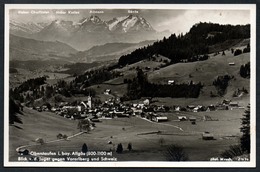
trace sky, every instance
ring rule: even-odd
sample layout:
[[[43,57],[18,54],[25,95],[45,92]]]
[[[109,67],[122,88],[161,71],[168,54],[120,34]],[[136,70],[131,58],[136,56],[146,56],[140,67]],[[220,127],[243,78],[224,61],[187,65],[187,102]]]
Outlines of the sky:
[[[176,34],[188,32],[191,27],[195,24],[201,22],[207,22],[223,24],[231,24],[233,25],[242,24],[242,25],[250,23],[250,10],[218,10],[196,9],[191,9],[187,10],[179,9],[181,10],[175,9],[137,9],[131,11],[139,13],[132,13],[132,15],[136,15],[144,17],[152,26],[155,30],[160,31],[168,30]],[[88,17],[92,15],[96,15],[103,20],[106,21],[110,20],[115,17],[130,15],[129,11],[126,9],[104,9],[106,10],[98,9],[99,10],[82,9],[76,10],[78,9],[66,10],[65,9],[59,10],[51,9],[43,10],[45,9],[29,10],[24,9],[22,10],[10,10],[9,14],[11,19],[22,22],[50,22],[57,19],[67,20],[76,22],[85,17]],[[40,11],[48,11],[48,14],[32,14],[31,11],[39,12]],[[103,11],[103,13],[92,13],[89,11]],[[57,14],[57,11],[62,11],[67,13],[65,14]],[[75,11],[77,14],[68,14],[68,11]],[[27,14],[22,14],[23,11],[30,13]]]

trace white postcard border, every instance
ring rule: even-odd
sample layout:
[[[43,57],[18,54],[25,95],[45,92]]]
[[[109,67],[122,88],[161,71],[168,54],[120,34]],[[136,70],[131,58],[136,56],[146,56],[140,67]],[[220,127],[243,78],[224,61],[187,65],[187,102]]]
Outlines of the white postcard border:
[[[256,167],[256,4],[5,4],[5,30],[4,67],[4,143],[4,166],[7,167],[187,167],[217,167],[221,168],[226,167],[241,168]],[[9,111],[9,44],[9,9],[187,9],[214,10],[212,9],[231,10],[250,10],[250,18],[251,34],[250,43],[251,47],[250,58],[251,71],[250,86],[251,126],[251,148],[250,161],[246,162],[223,162],[201,161],[170,162],[162,161],[131,161],[109,162],[9,162],[9,121],[8,117]]]

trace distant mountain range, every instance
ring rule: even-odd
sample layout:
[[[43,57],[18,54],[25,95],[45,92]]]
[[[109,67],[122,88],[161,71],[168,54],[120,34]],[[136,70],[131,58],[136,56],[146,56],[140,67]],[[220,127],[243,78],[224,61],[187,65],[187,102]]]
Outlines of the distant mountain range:
[[[31,22],[27,23],[19,22],[14,20],[10,20],[10,30],[11,34],[15,35],[28,37],[29,36],[35,33],[39,32],[45,27],[49,24],[47,23],[43,23],[45,22],[39,23],[35,23]]]
[[[41,41],[33,39],[16,36],[11,34],[10,37],[10,61],[29,61],[33,60],[46,61],[57,61],[54,63],[59,63],[63,64],[67,62],[73,62],[71,63],[79,62],[84,63],[82,62],[88,63],[113,60],[118,60],[121,55],[127,54],[137,49],[151,44],[155,41],[145,41],[138,43],[109,43],[102,45],[92,47],[88,50],[82,51],[78,51],[70,46],[62,42],[58,41]]]
[[[79,50],[85,50],[90,48],[96,45],[102,45],[108,43],[121,42],[134,43],[143,41],[148,40],[152,40],[161,39],[165,36],[169,36],[170,32],[167,31],[163,32],[159,32],[155,31],[149,22],[144,18],[139,16],[129,15],[128,16],[118,17],[112,19],[108,21],[103,21],[97,16],[91,16],[87,18],[84,18],[78,21],[73,21],[55,20],[50,23],[24,23],[12,20],[10,20],[10,33],[15,35],[39,40],[52,41],[59,41],[64,42]]]

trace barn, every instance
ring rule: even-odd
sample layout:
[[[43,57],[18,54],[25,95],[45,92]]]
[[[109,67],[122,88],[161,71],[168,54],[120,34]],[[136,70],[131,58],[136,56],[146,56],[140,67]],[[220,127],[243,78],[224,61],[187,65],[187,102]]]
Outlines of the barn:
[[[213,134],[212,134],[209,132],[204,132],[202,135],[202,139],[205,140],[213,140],[214,138]]]

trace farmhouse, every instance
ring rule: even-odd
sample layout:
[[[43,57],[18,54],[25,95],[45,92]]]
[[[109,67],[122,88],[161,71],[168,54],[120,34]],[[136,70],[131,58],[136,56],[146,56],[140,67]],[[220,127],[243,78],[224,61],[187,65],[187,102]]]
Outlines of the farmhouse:
[[[189,117],[189,120],[192,121],[196,121],[196,117]]]
[[[107,95],[111,94],[111,90],[110,89],[106,89],[104,92],[105,95]]]
[[[181,107],[180,106],[176,106],[175,109],[175,111],[178,111],[176,112],[180,111]]]
[[[216,106],[216,109],[219,110],[228,110],[228,106],[223,104],[220,104]]]
[[[176,82],[174,80],[168,80],[168,85],[172,85]]]
[[[18,152],[20,155],[29,155],[29,150],[25,149],[19,149]]]
[[[196,123],[196,118],[194,117],[189,117],[189,121],[190,120],[192,125],[195,125]]]
[[[151,100],[147,99],[143,101],[143,103],[145,106],[149,106],[150,102],[150,101]]]
[[[203,106],[199,105],[197,106],[194,108],[193,107],[193,112],[198,112],[203,110]]]
[[[208,112],[211,111],[215,111],[216,109],[217,108],[213,105],[211,105],[209,106],[208,107],[206,111]]]
[[[230,101],[229,106],[234,107],[238,107],[238,102],[231,102]]]
[[[187,119],[187,117],[185,116],[178,116],[178,119],[181,121],[186,121]]]
[[[194,105],[189,105],[188,104],[187,109],[192,111],[196,106]]]
[[[231,101],[232,100],[224,99],[222,102],[223,105],[228,105]]]
[[[212,134],[208,132],[204,132],[202,135],[202,139],[205,140],[213,140],[214,138],[213,134]]]
[[[144,111],[142,109],[138,109],[133,107],[131,108],[133,112],[133,115],[139,115]]]
[[[150,112],[146,114],[146,118],[152,121],[157,122],[167,121],[169,119],[165,116],[160,115]]]
[[[153,118],[155,122],[159,122],[166,121],[169,119],[165,116],[158,115]]]

